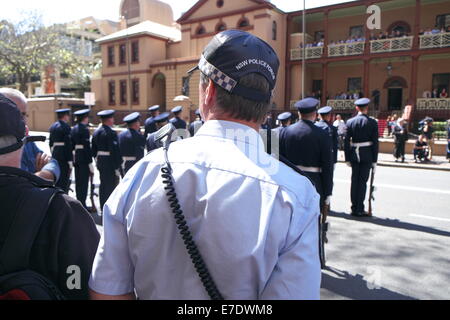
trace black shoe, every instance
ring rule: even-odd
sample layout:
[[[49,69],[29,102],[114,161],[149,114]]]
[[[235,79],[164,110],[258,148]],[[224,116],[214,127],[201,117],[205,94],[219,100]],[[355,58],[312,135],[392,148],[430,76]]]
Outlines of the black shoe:
[[[371,217],[368,212],[361,212],[360,215],[360,217]]]
[[[364,216],[360,213],[356,212],[352,212],[351,215],[352,216],[357,217],[361,217]]]

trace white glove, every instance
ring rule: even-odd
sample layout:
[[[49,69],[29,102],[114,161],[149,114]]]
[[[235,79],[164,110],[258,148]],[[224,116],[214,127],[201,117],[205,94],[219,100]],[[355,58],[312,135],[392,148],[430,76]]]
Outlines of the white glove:
[[[89,169],[91,174],[92,174],[93,176],[95,171],[92,163],[89,164]]]
[[[373,163],[372,166],[374,173],[376,172],[377,167],[377,163]]]
[[[121,177],[120,172],[121,171],[117,169],[118,170],[115,170],[116,177],[117,176],[120,180]]]
[[[71,161],[68,162],[70,170],[74,169],[73,168],[73,162]]]
[[[328,196],[325,201],[325,205],[328,205],[326,206],[330,205],[331,201],[331,196]]]
[[[349,167],[351,167],[351,162],[346,162],[346,165]]]

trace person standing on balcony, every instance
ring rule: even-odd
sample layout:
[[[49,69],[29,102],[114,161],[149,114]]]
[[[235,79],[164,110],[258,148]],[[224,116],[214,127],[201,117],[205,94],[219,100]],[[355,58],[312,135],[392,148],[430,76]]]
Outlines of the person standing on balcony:
[[[436,35],[434,34],[438,34],[440,33],[440,29],[439,29],[438,25],[435,25],[434,29],[431,31],[431,34]]]
[[[439,98],[439,96],[438,89],[436,88],[434,88],[432,94],[431,98]]]
[[[443,88],[440,95],[440,98],[444,99],[448,98],[448,94],[445,88]]]

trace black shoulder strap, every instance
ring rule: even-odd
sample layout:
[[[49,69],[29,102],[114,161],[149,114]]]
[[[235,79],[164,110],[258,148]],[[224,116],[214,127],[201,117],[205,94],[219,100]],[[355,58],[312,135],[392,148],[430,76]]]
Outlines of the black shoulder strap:
[[[29,258],[33,244],[50,205],[55,195],[60,192],[57,188],[33,188],[31,192],[27,193],[25,200],[17,210],[7,236],[0,253],[0,274],[5,274],[23,270],[28,268],[29,264]]]

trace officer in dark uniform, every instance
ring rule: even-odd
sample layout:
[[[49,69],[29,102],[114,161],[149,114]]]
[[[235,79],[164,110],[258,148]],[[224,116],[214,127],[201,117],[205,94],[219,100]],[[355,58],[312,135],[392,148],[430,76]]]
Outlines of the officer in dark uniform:
[[[120,151],[122,158],[123,162],[122,167],[125,174],[140,160],[144,157],[145,138],[140,132],[140,115],[137,111],[127,116],[122,120],[127,123],[128,129],[119,134],[119,143]]]
[[[147,152],[150,152],[157,149],[162,147],[163,146],[161,142],[160,141],[156,142],[155,139],[155,133],[152,134],[151,133],[147,139],[146,144]],[[170,113],[165,113],[161,114],[155,118],[155,122],[158,129],[158,130],[169,123],[169,119]]]
[[[73,149],[70,135],[71,133],[71,128],[68,123],[70,119],[70,109],[60,109],[56,110],[58,121],[53,124],[50,128],[50,148],[52,153],[52,157],[58,161],[61,171],[60,178],[56,184],[56,186],[62,189],[66,193],[68,193],[70,186],[70,177],[73,166],[73,155],[72,153]]]
[[[199,109],[198,108],[195,112],[197,118],[195,122],[190,123],[189,128],[189,132],[191,137],[193,137],[199,129],[203,126],[204,122],[202,119],[201,114]]]
[[[123,173],[121,168],[122,160],[120,153],[117,134],[112,128],[114,124],[114,110],[106,110],[98,113],[97,115],[101,117],[102,125],[94,133],[92,140],[92,154],[96,159],[97,167],[100,173],[100,204],[102,209],[107,200],[118,184]]]
[[[183,109],[181,106],[178,106],[174,108],[170,111],[174,114],[174,119],[173,117],[170,121],[174,126],[177,129],[187,129],[187,123],[179,117]]]
[[[271,130],[278,133],[280,133],[282,129],[287,127],[291,125],[292,117],[292,113],[288,112],[286,112],[281,114],[277,117],[277,118],[280,123],[279,127]]]
[[[332,156],[333,162],[335,165],[338,161],[338,143],[339,145],[338,137],[338,133],[337,128],[333,126],[331,120],[333,108],[329,106],[326,106],[318,110],[319,120],[315,125],[320,128],[324,130],[329,136],[331,140],[332,152]]]
[[[89,108],[84,110],[81,110],[74,113],[77,118],[77,124],[72,128],[71,135],[72,143],[74,150],[75,184],[76,182],[76,197],[86,209],[86,200],[88,192],[89,180],[90,175],[94,174],[92,155],[90,141],[90,133],[88,128],[89,118]]]
[[[157,115],[158,117],[160,106],[158,105],[154,105],[156,106],[153,106],[148,109],[150,113],[151,116],[145,121],[145,140],[148,136],[148,135],[157,131],[156,125],[154,120]]]
[[[294,107],[298,108],[301,120],[281,131],[280,146],[280,153],[308,176],[314,184],[318,193],[321,197],[321,206],[329,205],[332,192],[332,187],[333,183],[332,178],[332,159],[330,136],[321,129],[314,125],[317,115],[318,100],[313,98],[307,98],[296,103]]]
[[[347,125],[347,135],[345,139],[345,158],[347,165],[351,166],[352,170],[351,199],[352,203],[351,214],[358,217],[368,216],[364,209],[364,202],[366,194],[367,184],[369,177],[371,168],[376,169],[376,165],[378,158],[379,145],[378,136],[378,123],[367,115],[370,102],[370,99],[362,98],[355,102],[358,115],[348,120]]]

